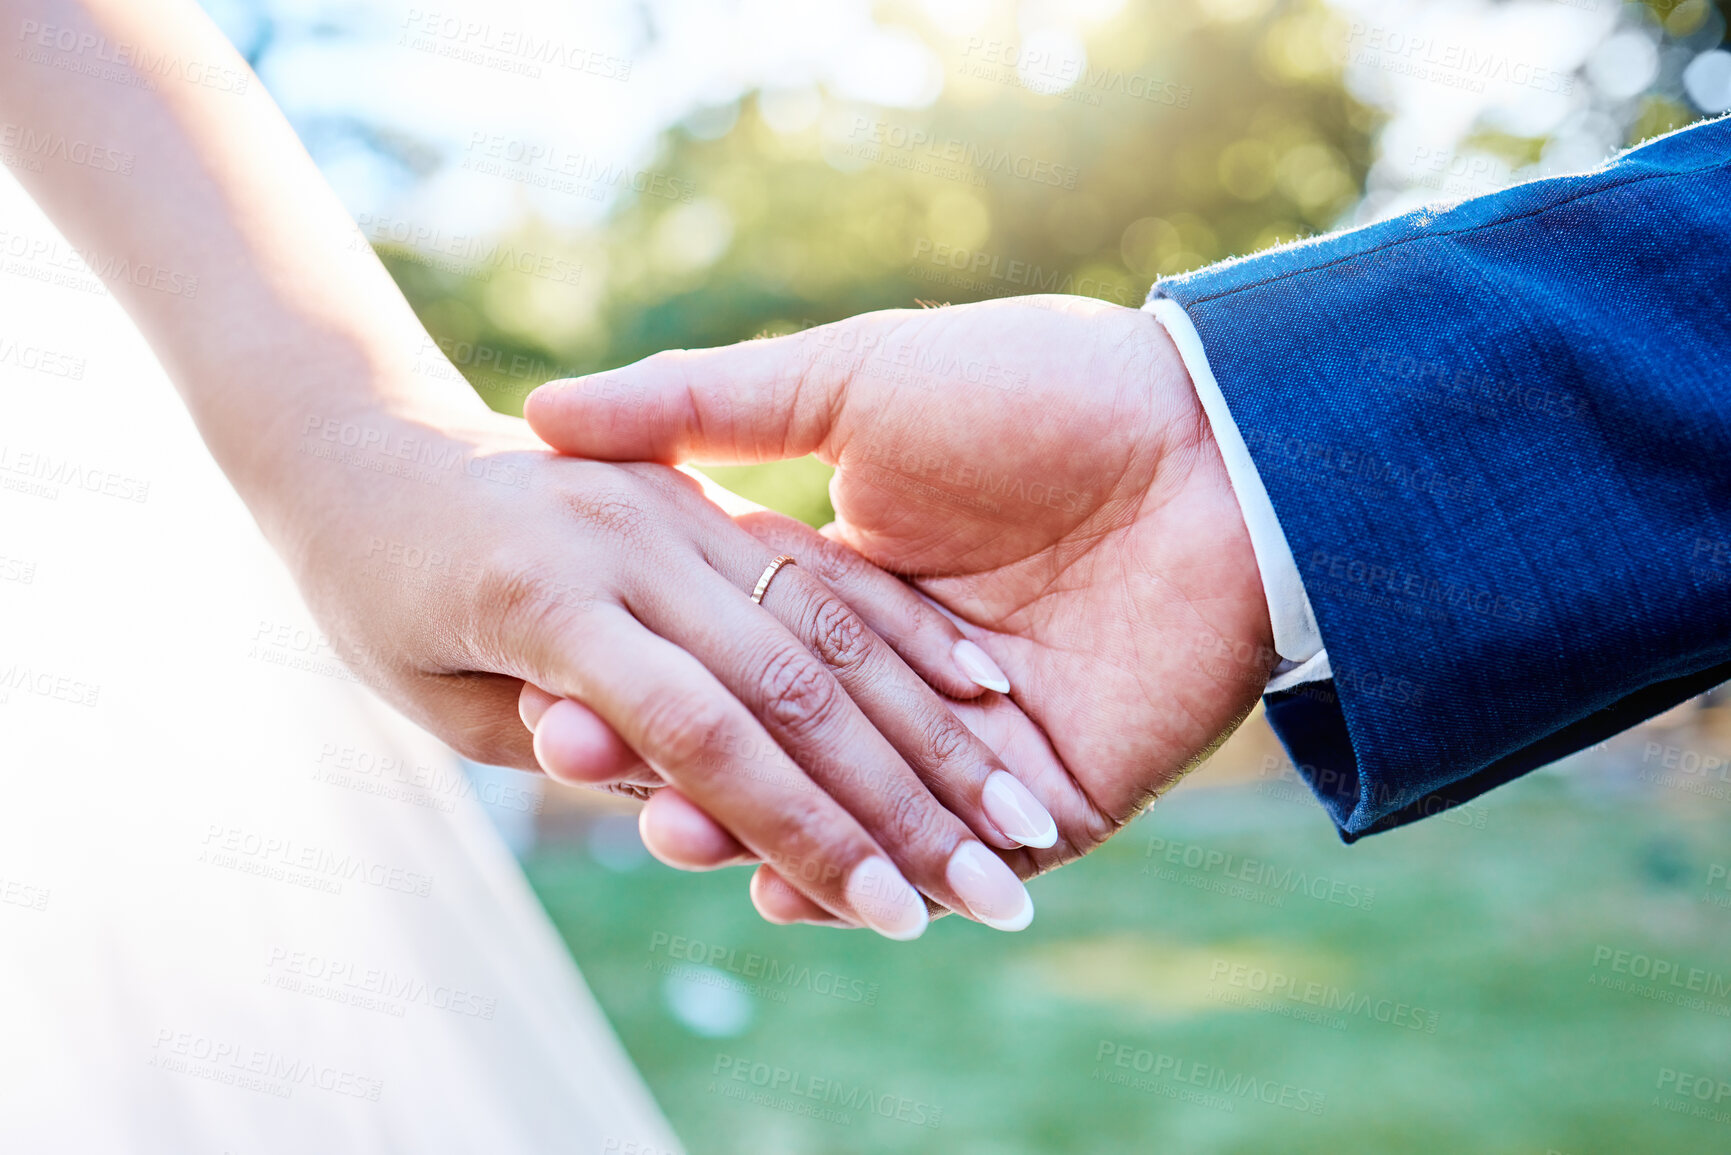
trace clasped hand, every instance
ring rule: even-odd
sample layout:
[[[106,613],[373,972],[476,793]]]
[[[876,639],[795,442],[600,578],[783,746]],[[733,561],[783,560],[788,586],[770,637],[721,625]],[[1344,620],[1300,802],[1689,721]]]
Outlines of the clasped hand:
[[[544,769],[563,779],[655,787],[641,821],[647,845],[666,861],[695,870],[760,858],[752,898],[771,921],[861,922],[901,938],[920,932],[925,918],[888,912],[885,856],[934,903],[1008,930],[1025,926],[1033,908],[1003,865],[1024,878],[1095,848],[1215,747],[1251,710],[1275,661],[1265,598],[1241,514],[1193,387],[1170,340],[1150,315],[1084,298],[1049,296],[870,314],[788,336],[711,350],[666,352],[608,374],[546,384],[526,404],[529,426],[581,470],[621,470],[599,512],[577,513],[577,524],[622,524],[647,547],[628,599],[577,624],[556,613],[542,636],[618,661],[620,685],[592,677],[553,683],[526,669],[522,704]],[[596,462],[749,463],[811,454],[835,465],[831,541],[769,513],[728,526],[662,468]],[[760,611],[743,598],[767,560],[785,551],[801,563],[776,576]],[[627,624],[631,615],[690,650],[689,656]],[[838,884],[872,870],[869,899]],[[672,515],[704,528],[701,539],[671,529]],[[667,697],[648,694],[654,679],[684,688]]]

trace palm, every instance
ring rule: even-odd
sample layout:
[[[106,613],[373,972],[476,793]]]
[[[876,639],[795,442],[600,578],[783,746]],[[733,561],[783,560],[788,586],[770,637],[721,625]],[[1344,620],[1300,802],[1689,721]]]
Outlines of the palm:
[[[1038,298],[954,309],[878,315],[879,331],[848,385],[846,404],[825,447],[839,469],[833,486],[838,536],[878,564],[910,576],[933,600],[994,636],[981,639],[1008,670],[1017,703],[1048,735],[1064,769],[1024,764],[1018,770],[1070,775],[1074,807],[1059,823],[1078,852],[1108,835],[1240,720],[1255,701],[1272,658],[1260,584],[1238,509],[1188,379],[1163,333],[1147,315],[1080,298]],[[912,382],[872,372],[882,362],[930,367],[936,376]],[[1063,797],[1064,782],[1030,782],[1046,798]],[[903,399],[929,383],[934,386],[923,405]]]

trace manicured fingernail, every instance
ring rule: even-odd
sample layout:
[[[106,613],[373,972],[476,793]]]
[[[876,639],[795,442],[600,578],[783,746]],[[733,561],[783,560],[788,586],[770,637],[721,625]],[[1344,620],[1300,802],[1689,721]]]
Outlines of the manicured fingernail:
[[[1006,676],[986,652],[973,642],[963,639],[953,645],[952,654],[966,677],[977,685],[1002,693],[1008,693],[1011,686]]]
[[[1012,775],[1000,769],[989,775],[983,787],[982,804],[987,816],[1003,834],[1026,847],[1047,848],[1054,846],[1059,836],[1055,822],[1043,805]]]
[[[968,908],[967,912],[984,924],[1003,931],[1021,931],[1031,923],[1034,913],[1032,901],[1024,886],[1007,865],[981,843],[968,840],[953,854],[946,869],[946,880]]]
[[[891,939],[907,941],[919,938],[929,924],[925,901],[888,860],[880,856],[872,856],[856,866],[845,888],[845,896],[851,908],[868,927]]]

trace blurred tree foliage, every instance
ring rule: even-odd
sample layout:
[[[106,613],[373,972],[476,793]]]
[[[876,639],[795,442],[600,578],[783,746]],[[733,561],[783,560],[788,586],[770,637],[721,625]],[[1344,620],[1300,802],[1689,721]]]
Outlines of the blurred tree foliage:
[[[947,38],[913,9],[883,15],[924,35],[946,68],[943,92],[931,107],[906,111],[851,104],[822,94],[751,94],[736,109],[711,110],[668,133],[652,170],[687,195],[627,194],[598,235],[569,236],[529,219],[509,242],[524,252],[556,253],[583,270],[576,286],[497,267],[472,276],[387,245],[380,250],[431,330],[492,404],[516,412],[535,372],[585,371],[625,363],[661,348],[725,343],[924,299],[955,302],[1038,291],[1078,292],[1136,306],[1153,278],[1330,226],[1359,194],[1373,121],[1339,86],[1339,19],[1315,0],[1160,0],[1126,7],[1090,35],[1085,63],[1019,46],[1013,24],[964,39]],[[1033,86],[1074,76],[1069,89],[1048,95]]]
[[[1128,4],[1087,32],[1085,60],[1019,44],[1013,18],[968,38],[947,35],[912,4],[881,4],[879,18],[920,35],[944,66],[943,90],[929,107],[908,110],[859,105],[818,90],[759,91],[728,107],[705,110],[665,134],[637,193],[624,193],[599,229],[575,234],[528,215],[493,257],[453,264],[386,244],[379,250],[437,342],[494,408],[513,413],[541,380],[623,364],[664,348],[707,346],[796,329],[872,309],[1050,291],[1087,294],[1135,307],[1154,278],[1333,227],[1361,195],[1380,113],[1349,97],[1341,78],[1347,30],[1342,17],[1319,0],[1150,0]],[[824,468],[797,464],[714,472],[742,493],[814,521],[829,517]],[[1679,37],[1721,18],[1703,0],[1647,0],[1648,18]],[[1685,108],[1651,96],[1632,132],[1636,139],[1693,117]],[[1511,138],[1494,144],[1513,161],[1535,154],[1537,143]],[[520,273],[508,257],[526,255],[540,273]]]
[[[387,244],[380,251],[434,337],[493,407],[515,413],[529,390],[546,378],[626,363],[663,348],[706,346],[792,330],[867,310],[1049,291],[1085,294],[1136,307],[1154,278],[1327,228],[1356,201],[1368,162],[1374,115],[1348,97],[1340,83],[1340,18],[1316,0],[1160,0],[1130,4],[1090,32],[1083,60],[1018,44],[1014,22],[961,39],[945,35],[914,8],[885,8],[881,17],[919,33],[945,68],[943,90],[932,106],[910,110],[857,105],[818,91],[749,94],[737,107],[708,110],[665,134],[647,193],[627,194],[595,234],[569,235],[531,218],[505,244],[514,252],[551,255],[583,271],[571,281],[518,273],[502,260],[466,271]],[[814,521],[829,517],[824,470],[795,465],[714,472],[743,493]]]

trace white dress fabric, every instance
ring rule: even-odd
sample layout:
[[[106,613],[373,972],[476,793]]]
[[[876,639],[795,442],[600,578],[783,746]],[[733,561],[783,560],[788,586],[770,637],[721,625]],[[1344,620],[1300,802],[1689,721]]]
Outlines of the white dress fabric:
[[[672,1152],[678,1145],[451,754],[356,685],[321,641],[283,569],[207,454],[164,374],[120,308],[10,177],[0,175],[0,992],[0,1152],[217,1154]],[[528,809],[536,794],[505,787],[502,803]]]

